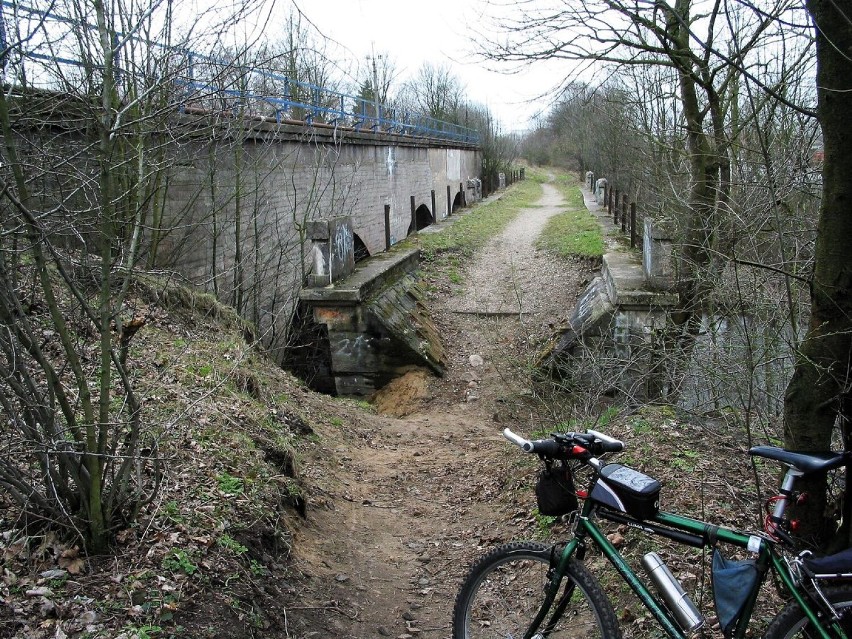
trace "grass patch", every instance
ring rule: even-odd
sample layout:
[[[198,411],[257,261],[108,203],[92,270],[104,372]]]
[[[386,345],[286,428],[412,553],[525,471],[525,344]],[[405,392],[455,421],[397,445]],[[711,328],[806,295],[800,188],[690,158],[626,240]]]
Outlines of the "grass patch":
[[[538,247],[565,258],[599,258],[603,256],[604,244],[603,237],[599,224],[585,209],[581,211],[570,211],[551,217],[537,242]]]
[[[536,537],[539,539],[548,539],[550,536],[555,523],[558,521],[558,517],[544,515],[539,512],[537,508],[533,510],[533,512],[536,524]]]
[[[476,207],[474,210],[463,212],[452,224],[440,232],[430,233],[421,233],[404,241],[418,244],[426,261],[434,260],[443,254],[460,254],[465,257],[469,257],[489,239],[500,232],[511,221],[515,218],[520,209],[531,206],[542,194],[541,181],[534,171],[527,171],[527,179],[513,185],[502,198]]]
[[[585,209],[584,197],[580,188],[577,182],[576,176],[569,174],[564,174],[560,173],[555,175],[555,184],[564,198],[569,209]]]
[[[198,569],[198,567],[184,550],[177,549],[173,549],[162,559],[162,567],[175,573],[183,573],[187,575],[193,575]]]
[[[222,473],[217,478],[219,489],[224,493],[228,495],[234,495],[242,493],[244,489],[243,481],[241,478],[235,477],[227,473]]]
[[[603,256],[604,246],[603,233],[596,219],[588,211],[585,206],[583,194],[575,175],[560,172],[555,174],[554,183],[566,202],[567,212],[551,217],[537,242],[537,247],[567,259],[580,258],[599,258]]]
[[[546,174],[533,170],[527,170],[526,179],[512,185],[500,198],[476,206],[453,217],[452,222],[438,231],[421,233],[411,236],[401,243],[402,248],[419,246],[425,270],[421,270],[422,280],[420,284],[427,293],[446,287],[460,286],[464,284],[465,270],[470,259],[487,241],[501,232],[517,215],[522,209],[532,207],[541,196],[543,190],[541,184],[547,180]]]

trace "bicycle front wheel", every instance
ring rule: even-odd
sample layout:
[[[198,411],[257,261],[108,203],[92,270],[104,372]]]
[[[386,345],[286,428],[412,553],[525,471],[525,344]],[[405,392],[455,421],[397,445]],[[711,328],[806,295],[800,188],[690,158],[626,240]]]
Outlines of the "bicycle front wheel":
[[[493,549],[473,566],[456,599],[453,615],[453,639],[522,639],[542,606],[549,583],[548,574],[550,567],[551,547],[537,542],[514,542]],[[563,639],[620,639],[621,635],[614,610],[598,582],[583,564],[571,559],[559,595],[534,638]],[[558,616],[548,631],[547,626],[554,612]]]
[[[799,606],[794,602],[789,604],[773,619],[764,635],[765,639],[787,639],[820,637],[820,635],[812,626]],[[838,587],[824,589],[825,595],[840,616],[840,625],[847,637],[852,637],[852,584]]]

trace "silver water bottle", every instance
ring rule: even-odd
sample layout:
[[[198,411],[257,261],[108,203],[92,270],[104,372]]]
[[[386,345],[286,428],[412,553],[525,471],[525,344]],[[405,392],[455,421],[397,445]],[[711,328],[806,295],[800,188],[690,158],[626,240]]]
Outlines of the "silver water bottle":
[[[642,559],[642,564],[678,623],[687,632],[691,632],[700,628],[704,623],[704,617],[693,603],[678,581],[672,574],[656,552],[648,552]]]

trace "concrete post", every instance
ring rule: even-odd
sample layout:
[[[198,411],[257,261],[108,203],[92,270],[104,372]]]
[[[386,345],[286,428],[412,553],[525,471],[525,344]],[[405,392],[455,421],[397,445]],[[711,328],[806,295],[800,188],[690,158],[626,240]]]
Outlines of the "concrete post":
[[[431,192],[431,209],[433,214],[435,218],[435,222],[439,221],[437,212],[436,207],[436,196],[434,188]]]
[[[447,185],[447,217],[451,217],[452,211],[451,186]]]
[[[459,191],[461,195],[461,203],[463,207],[467,206],[466,198],[466,194],[463,183],[459,182]]]
[[[346,216],[321,220],[315,220],[308,223],[307,231],[312,243],[312,252],[313,272],[308,277],[308,286],[315,287],[327,286],[351,274],[354,269],[354,239],[351,218]]]
[[[669,289],[674,283],[673,250],[674,224],[661,220],[655,220],[646,216],[644,220],[643,245],[643,272],[646,282],[652,289],[663,290]]]
[[[607,193],[607,180],[604,178],[599,178],[594,182],[596,204],[600,205],[604,205],[606,201]]]

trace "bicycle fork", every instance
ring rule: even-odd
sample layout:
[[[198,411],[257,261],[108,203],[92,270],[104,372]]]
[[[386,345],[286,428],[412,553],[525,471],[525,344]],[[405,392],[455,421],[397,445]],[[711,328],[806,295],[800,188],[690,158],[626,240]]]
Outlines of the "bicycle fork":
[[[556,546],[552,552],[550,569],[547,574],[549,581],[542,606],[525,633],[523,639],[546,639],[554,628],[564,612],[571,598],[574,588],[573,581],[567,585],[565,591],[544,628],[539,633],[539,628],[550,610],[558,595],[569,561],[580,545],[580,540],[576,536],[563,549],[557,563],[555,562]]]

